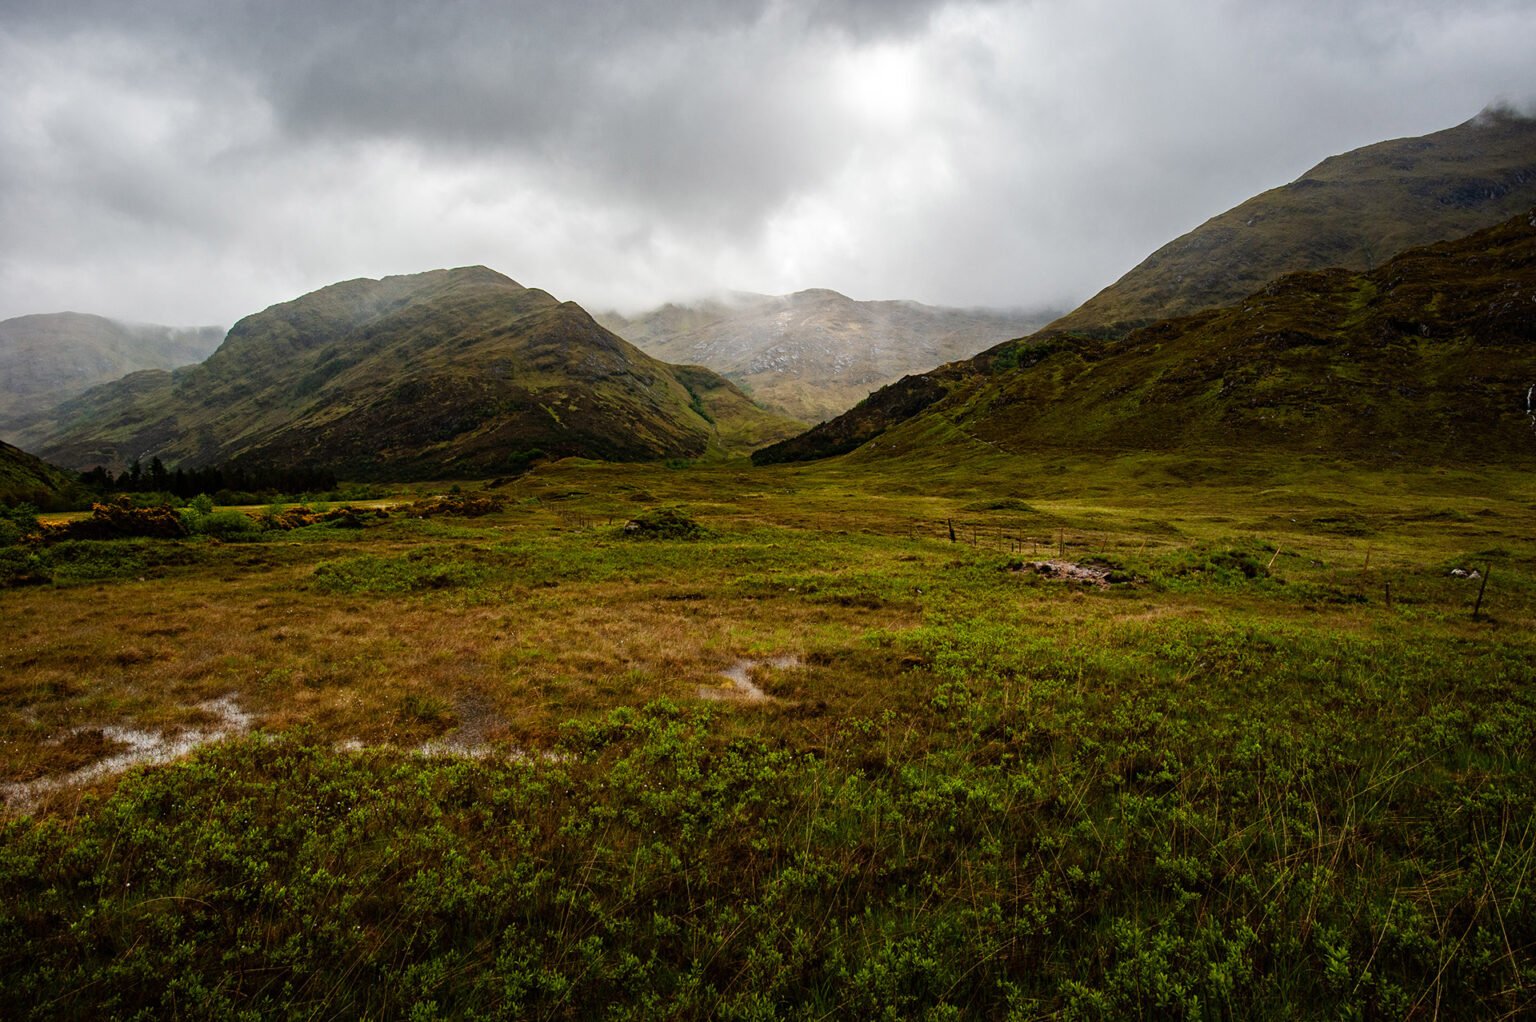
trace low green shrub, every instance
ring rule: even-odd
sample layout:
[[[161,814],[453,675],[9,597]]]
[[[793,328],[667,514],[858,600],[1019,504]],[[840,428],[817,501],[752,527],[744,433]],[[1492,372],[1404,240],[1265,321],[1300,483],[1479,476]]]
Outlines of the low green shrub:
[[[38,509],[33,505],[24,503],[11,506],[0,506],[0,547],[13,545],[21,541],[23,537],[37,534],[40,530],[37,515]]]
[[[0,544],[0,589],[39,584],[44,584],[52,580],[52,575],[37,553],[21,547]]]
[[[1265,582],[1271,578],[1269,563],[1274,554],[1274,550],[1257,543],[1235,542],[1229,542],[1183,550],[1168,558],[1150,563],[1153,575],[1176,588],[1191,585],[1240,585]]]
[[[196,564],[202,556],[197,545],[146,538],[109,540],[64,540],[45,545],[38,549],[39,562],[58,585],[129,580],[160,576],[173,569],[183,568]]]
[[[60,582],[71,583],[119,580],[140,576],[146,567],[143,543],[126,540],[67,540],[47,546],[44,556],[54,578]]]
[[[474,585],[485,577],[486,569],[481,565],[433,557],[384,558],[373,555],[362,555],[338,560],[320,562],[313,571],[312,586],[322,591],[336,593],[400,593],[447,589]]]
[[[814,756],[765,738],[726,735],[710,711],[662,701],[564,725],[558,756],[512,761],[418,758],[381,750],[346,754],[300,731],[225,744],[173,765],[134,774],[66,823],[21,818],[0,826],[0,1015],[43,1018],[171,1016],[192,997],[208,1017],[905,1018],[1406,1018],[1440,995],[1443,1018],[1522,1017],[1536,970],[1523,955],[1536,921],[1527,887],[1536,794],[1527,751],[1482,761],[1472,791],[1450,766],[1484,726],[1473,716],[1371,723],[1396,704],[1387,691],[1364,718],[1311,718],[1289,730],[1284,705],[1259,705],[1260,717],[1226,716],[1209,678],[1139,683],[1136,664],[1123,664],[1125,693],[1090,685],[1047,644],[1016,656],[1006,630],[931,631],[937,675],[973,679],[970,702],[943,711],[953,728],[918,729],[896,712],[852,720]],[[1286,637],[1189,627],[1169,638],[1208,673],[1222,656]],[[404,722],[451,724],[446,700],[410,694],[398,706]],[[1392,648],[1345,640],[1318,650],[1367,670]],[[1476,665],[1513,694],[1524,679],[1519,658]],[[1012,687],[973,676],[998,655],[1011,657]],[[1496,719],[1528,730],[1532,709],[1504,699]]]
[[[204,514],[197,518],[192,528],[194,533],[224,540],[236,540],[253,538],[261,534],[261,526],[247,514],[234,510],[223,510]]]
[[[645,511],[629,521],[622,527],[622,533],[626,538],[643,539],[670,539],[693,540],[705,537],[708,533],[685,509],[678,507],[665,507]]]

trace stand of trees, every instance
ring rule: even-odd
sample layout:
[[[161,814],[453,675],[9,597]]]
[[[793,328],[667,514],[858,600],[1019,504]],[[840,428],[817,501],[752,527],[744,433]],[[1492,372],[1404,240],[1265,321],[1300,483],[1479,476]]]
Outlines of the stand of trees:
[[[222,491],[293,494],[335,489],[337,482],[335,474],[331,469],[308,465],[278,467],[234,465],[168,470],[156,456],[146,467],[137,459],[124,471],[115,477],[103,467],[99,466],[82,474],[81,480],[97,493],[118,492],[136,493],[155,492],[190,498],[202,493],[213,494]]]

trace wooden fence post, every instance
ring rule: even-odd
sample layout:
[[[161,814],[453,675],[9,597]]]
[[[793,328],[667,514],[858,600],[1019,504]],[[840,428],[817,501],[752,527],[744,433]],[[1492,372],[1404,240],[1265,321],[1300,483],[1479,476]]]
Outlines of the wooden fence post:
[[[1474,621],[1478,620],[1480,613],[1480,609],[1483,598],[1491,571],[1491,562],[1487,562],[1482,577],[1481,582],[1472,617]]]

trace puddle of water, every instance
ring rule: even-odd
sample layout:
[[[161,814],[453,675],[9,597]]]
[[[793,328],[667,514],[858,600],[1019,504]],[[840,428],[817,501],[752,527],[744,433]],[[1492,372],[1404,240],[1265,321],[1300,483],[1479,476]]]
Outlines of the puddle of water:
[[[456,730],[423,742],[413,750],[416,754],[429,758],[489,759],[495,751],[488,743],[477,741]]]
[[[109,725],[98,728],[105,738],[127,748],[67,774],[43,777],[31,781],[0,784],[0,801],[13,808],[29,809],[45,794],[83,785],[123,772],[136,765],[163,764],[185,756],[201,746],[250,731],[253,717],[240,708],[234,694],[197,704],[198,709],[214,717],[216,722],[211,727],[184,729],[173,734]],[[78,727],[74,733],[91,729]]]
[[[421,744],[412,750],[418,756],[439,759],[445,758],[477,760],[481,761],[494,760],[504,762],[530,762],[536,760],[550,763],[567,762],[570,757],[564,754],[548,750],[530,750],[516,746],[472,742],[461,739],[454,731]]]
[[[532,750],[504,743],[495,744],[467,739],[455,730],[422,743],[408,750],[411,754],[430,759],[495,760],[505,762],[530,762],[536,760],[553,763],[569,761],[570,756],[549,750]],[[389,743],[370,745],[357,738],[350,738],[335,743],[333,747],[337,752],[356,753],[371,749],[399,751],[399,747]]]
[[[729,700],[751,702],[763,702],[772,698],[752,681],[752,672],[759,667],[765,666],[781,669],[802,666],[803,662],[800,657],[792,655],[764,658],[745,658],[738,660],[718,673],[730,684],[718,686],[701,686],[698,693],[701,698],[716,700]]]

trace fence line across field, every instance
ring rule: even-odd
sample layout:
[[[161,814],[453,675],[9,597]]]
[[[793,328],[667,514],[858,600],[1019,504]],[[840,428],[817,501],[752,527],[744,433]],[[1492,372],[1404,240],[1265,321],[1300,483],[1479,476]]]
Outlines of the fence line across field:
[[[1068,550],[1100,555],[1111,550],[1143,552],[1148,546],[1159,546],[1164,544],[1141,537],[1131,542],[1119,542],[1107,532],[1074,532],[1063,529],[1054,529],[1043,533],[1036,527],[1028,527],[1018,523],[977,522],[951,519],[911,519],[905,533],[910,540],[930,539],[985,548],[993,548],[1017,554],[1065,556]]]

